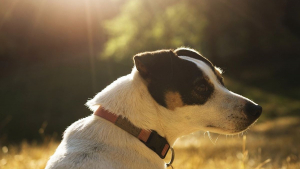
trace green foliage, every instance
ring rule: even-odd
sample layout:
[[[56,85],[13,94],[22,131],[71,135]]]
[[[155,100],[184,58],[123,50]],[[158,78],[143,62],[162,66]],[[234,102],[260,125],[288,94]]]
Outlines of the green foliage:
[[[105,26],[110,37],[106,44],[103,53],[103,57],[113,57],[119,59],[130,57],[139,52],[164,48],[175,48],[181,46],[191,46],[200,48],[196,45],[202,43],[203,35],[203,31],[207,25],[207,21],[202,12],[195,7],[185,1],[179,1],[176,3],[169,5],[162,5],[155,1],[138,1],[130,0],[124,7],[120,15],[112,20],[106,22]]]
[[[108,40],[104,45],[104,49],[101,55],[105,58],[111,57],[119,60],[132,57],[136,53],[149,50],[155,50],[163,48],[176,48],[180,46],[189,46],[201,51],[207,57],[214,61],[218,60],[221,64],[225,59],[242,60],[250,61],[246,58],[254,58],[253,62],[262,58],[271,58],[278,57],[278,48],[282,52],[291,55],[300,52],[297,46],[300,45],[300,40],[290,30],[282,20],[294,17],[286,14],[288,12],[278,3],[261,7],[262,3],[271,3],[265,0],[260,2],[248,1],[232,1],[226,0],[221,2],[217,1],[204,1],[192,0],[182,1],[178,0],[161,2],[157,0],[148,1],[144,0],[139,1],[129,0],[125,5],[118,16],[108,21],[104,24],[108,35]]]

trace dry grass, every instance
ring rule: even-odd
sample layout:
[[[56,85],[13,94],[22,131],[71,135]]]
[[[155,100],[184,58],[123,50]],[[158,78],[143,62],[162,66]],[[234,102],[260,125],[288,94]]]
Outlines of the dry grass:
[[[180,139],[175,147],[176,154],[176,158],[174,166],[176,168],[199,169],[199,168],[208,169],[286,169],[300,169],[300,123],[300,118],[295,118],[287,117],[285,118],[279,118],[272,121],[258,124],[252,127],[250,131],[248,131],[246,135],[228,136],[213,134],[211,135],[212,139],[210,140],[207,135],[204,138],[203,132],[194,134]]]
[[[295,118],[288,117],[284,118],[279,118],[270,122],[260,123],[251,128],[246,135],[232,136],[226,136],[214,134],[211,134],[211,141],[207,134],[204,135],[202,131],[182,138],[178,141],[175,147],[176,154],[174,164],[174,168],[179,169],[183,168],[188,169],[197,169],[201,168],[206,169],[288,169],[300,169],[300,134],[300,118]],[[44,168],[48,159],[54,152],[58,144],[59,143],[52,140],[47,140],[41,145],[24,142],[19,145],[14,145],[2,146],[0,152],[0,169],[35,169]]]
[[[40,169],[45,168],[45,166],[49,157],[53,154],[59,143],[52,140],[50,141],[46,141],[41,145],[39,145],[35,143],[29,144],[25,141],[23,142],[19,145],[15,145],[3,146],[0,155],[0,169]]]

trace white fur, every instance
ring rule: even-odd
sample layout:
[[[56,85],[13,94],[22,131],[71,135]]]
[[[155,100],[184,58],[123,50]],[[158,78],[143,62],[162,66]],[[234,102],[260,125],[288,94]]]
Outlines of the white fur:
[[[159,156],[147,147],[139,140],[111,123],[94,115],[92,115],[74,123],[65,131],[63,140],[52,157],[48,161],[46,169],[63,168],[72,168],[76,169],[83,168],[111,169],[116,168],[128,169],[141,168],[149,169],[158,168],[165,168],[165,163]],[[86,103],[94,111],[101,105],[111,112],[127,117],[135,126],[145,129],[155,129],[161,136],[166,137],[166,127],[169,122],[165,123],[172,112],[158,105],[150,95],[144,82],[134,67],[131,74],[120,78],[107,87]],[[168,140],[171,145],[175,142],[177,136],[170,135]],[[95,151],[90,147],[100,145],[100,151]],[[84,154],[93,154],[83,160]]]
[[[232,92],[227,89],[219,83],[215,74],[212,70],[207,64],[202,61],[190,57],[184,56],[178,56],[182,59],[190,61],[194,63],[208,76],[210,80],[214,85],[214,92],[210,99],[202,106],[187,106],[177,109],[177,111],[184,112],[190,112],[189,117],[192,120],[187,123],[193,126],[197,126],[195,130],[199,130],[210,131],[218,133],[227,134],[236,134],[243,131],[247,129],[248,126],[242,126],[242,129],[239,125],[244,122],[239,118],[245,118],[245,114],[242,112],[245,104],[248,101],[253,103],[254,102],[242,96]],[[229,116],[231,115],[237,118],[232,119],[231,120]],[[214,126],[216,127],[206,127],[210,125]],[[221,70],[218,68],[214,68],[218,71]]]
[[[219,84],[214,74],[211,70],[204,62],[184,56],[180,56],[180,58],[194,62],[213,82],[216,90],[210,100],[204,105],[183,106],[173,110],[169,110],[157,104],[149,93],[145,82],[141,77],[135,67],[129,75],[122,77],[118,79],[99,93],[92,99],[88,101],[86,105],[94,112],[100,105],[111,112],[128,118],[135,126],[145,129],[153,129],[168,140],[172,147],[177,138],[199,130],[218,132],[227,134],[231,133],[238,132],[233,122],[226,122],[226,116],[232,112],[236,114],[241,113],[231,107],[235,104],[243,104],[245,98],[229,91]],[[47,163],[46,169],[91,169],[95,168],[100,169],[133,169],[137,168],[150,169],[154,169],[165,168],[165,163],[161,158],[137,139],[113,124],[95,115],[91,115],[74,123],[68,127],[64,134],[63,140],[54,154]],[[213,125],[217,128],[208,128],[207,125]]]

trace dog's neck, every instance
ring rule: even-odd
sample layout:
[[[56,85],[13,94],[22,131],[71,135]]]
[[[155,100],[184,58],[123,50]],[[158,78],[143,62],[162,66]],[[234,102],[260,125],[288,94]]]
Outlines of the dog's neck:
[[[167,124],[165,124],[166,114],[170,114],[169,112],[167,113],[164,111],[171,111],[157,104],[149,93],[147,88],[146,83],[139,74],[137,70],[134,68],[131,74],[122,77],[115,81],[98,94],[92,99],[87,102],[87,106],[89,106],[92,111],[96,111],[99,106],[100,105],[104,107],[111,112],[119,116],[125,117],[133,124],[138,127],[142,129],[150,130],[154,130],[158,132],[161,136],[166,137],[171,146],[173,145],[176,140],[178,136],[177,135],[169,134],[167,131]]]

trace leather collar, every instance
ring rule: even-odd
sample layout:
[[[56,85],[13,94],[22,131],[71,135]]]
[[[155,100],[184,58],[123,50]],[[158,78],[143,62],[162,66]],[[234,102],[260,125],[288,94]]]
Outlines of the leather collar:
[[[160,158],[164,159],[169,149],[171,148],[172,152],[172,158],[171,162],[166,166],[169,166],[173,162],[174,154],[173,150],[170,146],[166,139],[158,134],[156,131],[151,130],[151,131],[143,129],[141,129],[133,125],[128,119],[121,116],[118,116],[106,110],[101,106],[94,112],[94,115],[101,117],[113,123],[114,124],[127,132],[137,138],[142,142],[149,148],[157,154]]]

